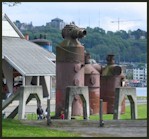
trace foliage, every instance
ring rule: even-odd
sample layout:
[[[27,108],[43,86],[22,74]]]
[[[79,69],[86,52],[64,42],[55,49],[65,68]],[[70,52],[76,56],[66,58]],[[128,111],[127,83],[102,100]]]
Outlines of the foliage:
[[[147,61],[147,32],[143,31],[139,29],[135,31],[130,31],[129,29],[128,34],[126,31],[122,30],[115,32],[110,31],[104,32],[106,31],[98,27],[92,28],[88,27],[86,28],[87,32],[87,33],[86,37],[85,37],[80,40],[81,42],[85,47],[86,51],[90,52],[92,58],[93,58],[98,62],[101,60],[105,60],[107,54],[112,53],[115,55],[115,61],[118,62],[122,61],[129,62],[135,62],[146,63]],[[63,39],[61,35],[61,31],[57,29],[50,26],[41,26],[37,27],[33,27],[32,29],[25,30],[22,30],[23,35],[28,34],[30,35],[30,39],[39,38],[40,34],[46,35],[48,40],[50,41],[53,47],[53,50],[55,54],[56,52],[56,47]]]
[[[101,60],[105,60],[106,55],[110,53],[112,53],[116,56],[115,57],[116,62],[122,61],[129,62],[139,62],[146,63],[147,57],[147,38],[141,39],[141,35],[146,36],[146,34],[143,30],[140,34],[136,31],[128,33],[125,31],[121,31],[123,30],[114,33],[114,32],[109,31],[106,33],[102,31],[102,34],[99,28],[97,33],[97,27],[95,32],[95,30],[90,28],[90,29],[87,28],[88,35],[80,41],[84,44],[84,45],[87,50],[88,51],[90,52],[92,57],[98,61]],[[138,33],[138,37],[136,34],[134,33]],[[139,32],[141,32],[140,30]]]
[[[47,41],[48,39],[53,47],[53,52],[56,53],[56,46],[63,40],[61,34],[60,30],[54,28],[49,26],[42,26],[40,27],[36,27],[30,30],[22,31],[24,35],[27,34],[30,36],[30,40],[32,40],[36,38],[40,38],[40,37],[42,33],[44,37],[45,34]]]
[[[9,7],[16,6],[16,5],[22,3],[20,2],[2,2],[2,4],[5,4],[9,6]]]

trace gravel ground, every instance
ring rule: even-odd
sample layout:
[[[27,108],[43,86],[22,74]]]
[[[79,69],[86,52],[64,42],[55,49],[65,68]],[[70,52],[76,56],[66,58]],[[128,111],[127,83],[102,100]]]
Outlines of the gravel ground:
[[[98,121],[86,120],[52,120],[52,121],[51,125],[47,126],[47,121],[45,120],[39,121],[35,121],[21,120],[21,122],[28,125],[32,125],[36,126],[45,127],[50,129],[54,129],[58,130],[67,131],[80,134],[81,137],[147,137],[147,120],[110,120],[104,121],[104,127],[99,127],[99,123]]]

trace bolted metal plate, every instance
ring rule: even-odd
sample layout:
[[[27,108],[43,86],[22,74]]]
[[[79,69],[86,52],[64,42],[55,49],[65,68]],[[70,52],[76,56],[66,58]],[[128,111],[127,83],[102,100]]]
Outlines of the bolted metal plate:
[[[96,82],[96,78],[93,76],[91,76],[90,79],[91,84],[94,85]]]

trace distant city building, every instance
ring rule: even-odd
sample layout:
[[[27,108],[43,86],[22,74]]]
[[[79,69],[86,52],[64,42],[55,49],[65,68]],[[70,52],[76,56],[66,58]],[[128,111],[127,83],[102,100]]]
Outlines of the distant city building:
[[[144,36],[140,36],[140,39],[146,39],[146,37]]]
[[[32,22],[28,23],[30,24],[24,23],[22,23],[18,20],[17,19],[14,23],[18,28],[18,29],[22,31],[25,30],[29,30],[33,28]]]
[[[60,30],[62,30],[66,24],[65,23],[62,19],[58,18],[54,18],[56,19],[52,19],[51,22],[47,23],[46,22],[46,26],[51,26]]]
[[[129,86],[134,87],[141,87],[146,86],[147,82],[147,64],[144,65],[146,66],[140,67],[135,66],[137,65],[132,66],[132,65],[127,66],[125,72],[126,70],[125,76],[126,74],[126,79],[130,81],[128,81]]]
[[[144,68],[137,68],[133,69],[133,80],[138,80],[142,82],[145,82],[146,84],[147,80],[147,66]]]

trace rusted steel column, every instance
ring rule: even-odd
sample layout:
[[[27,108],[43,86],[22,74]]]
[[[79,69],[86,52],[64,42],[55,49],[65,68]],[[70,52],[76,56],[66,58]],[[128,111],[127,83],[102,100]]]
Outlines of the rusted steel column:
[[[106,101],[108,105],[107,108],[107,113],[112,114],[113,114],[114,110],[115,93],[115,88],[120,87],[121,87],[121,78],[118,76],[101,76],[100,78],[101,82],[100,93],[101,100],[102,98],[105,103]],[[123,100],[122,105],[122,109],[121,113],[124,113],[125,111],[125,100]]]
[[[57,47],[57,51],[56,68],[56,104],[56,114],[58,115],[61,110],[64,109],[65,103],[65,90],[67,86],[84,86],[84,61],[83,57],[85,57],[81,54],[84,54],[84,47],[80,46],[81,47],[66,47],[63,49],[62,49],[59,47]],[[80,108],[76,108],[71,112],[76,111],[80,110],[78,109]],[[78,101],[78,102],[76,101],[77,104],[80,101],[79,98],[80,97],[77,97]],[[73,53],[69,53],[69,51],[72,52],[74,52],[74,54]],[[76,52],[78,55],[75,54]]]
[[[64,41],[60,43],[60,44],[56,49],[56,116],[59,116],[61,111],[64,110],[65,106],[65,102],[66,88],[68,86],[84,86],[84,48],[78,40],[78,38],[82,38],[85,34],[86,36],[86,32],[85,30],[74,25],[70,24],[71,25],[66,25],[62,31],[62,35],[64,39]],[[75,114],[77,113],[80,108],[76,107],[78,108],[73,109],[72,113]],[[74,103],[78,103],[78,101],[72,103],[75,105]],[[78,95],[77,98],[79,98]]]
[[[107,59],[107,65],[103,68],[102,69],[102,73],[100,79],[101,79],[100,81],[101,85],[100,92],[101,100],[102,98],[104,102],[107,102],[107,113],[112,114],[114,113],[114,109],[115,93],[115,88],[123,86],[122,85],[122,81],[124,77],[122,73],[122,70],[120,66],[116,66],[114,63],[114,55],[108,55],[106,61]],[[124,113],[125,111],[125,98],[122,103],[122,109],[121,113]]]
[[[98,114],[99,112],[99,108],[100,92],[100,73],[90,64],[85,64],[85,86],[88,86],[89,88],[89,94],[90,110],[90,114]]]

